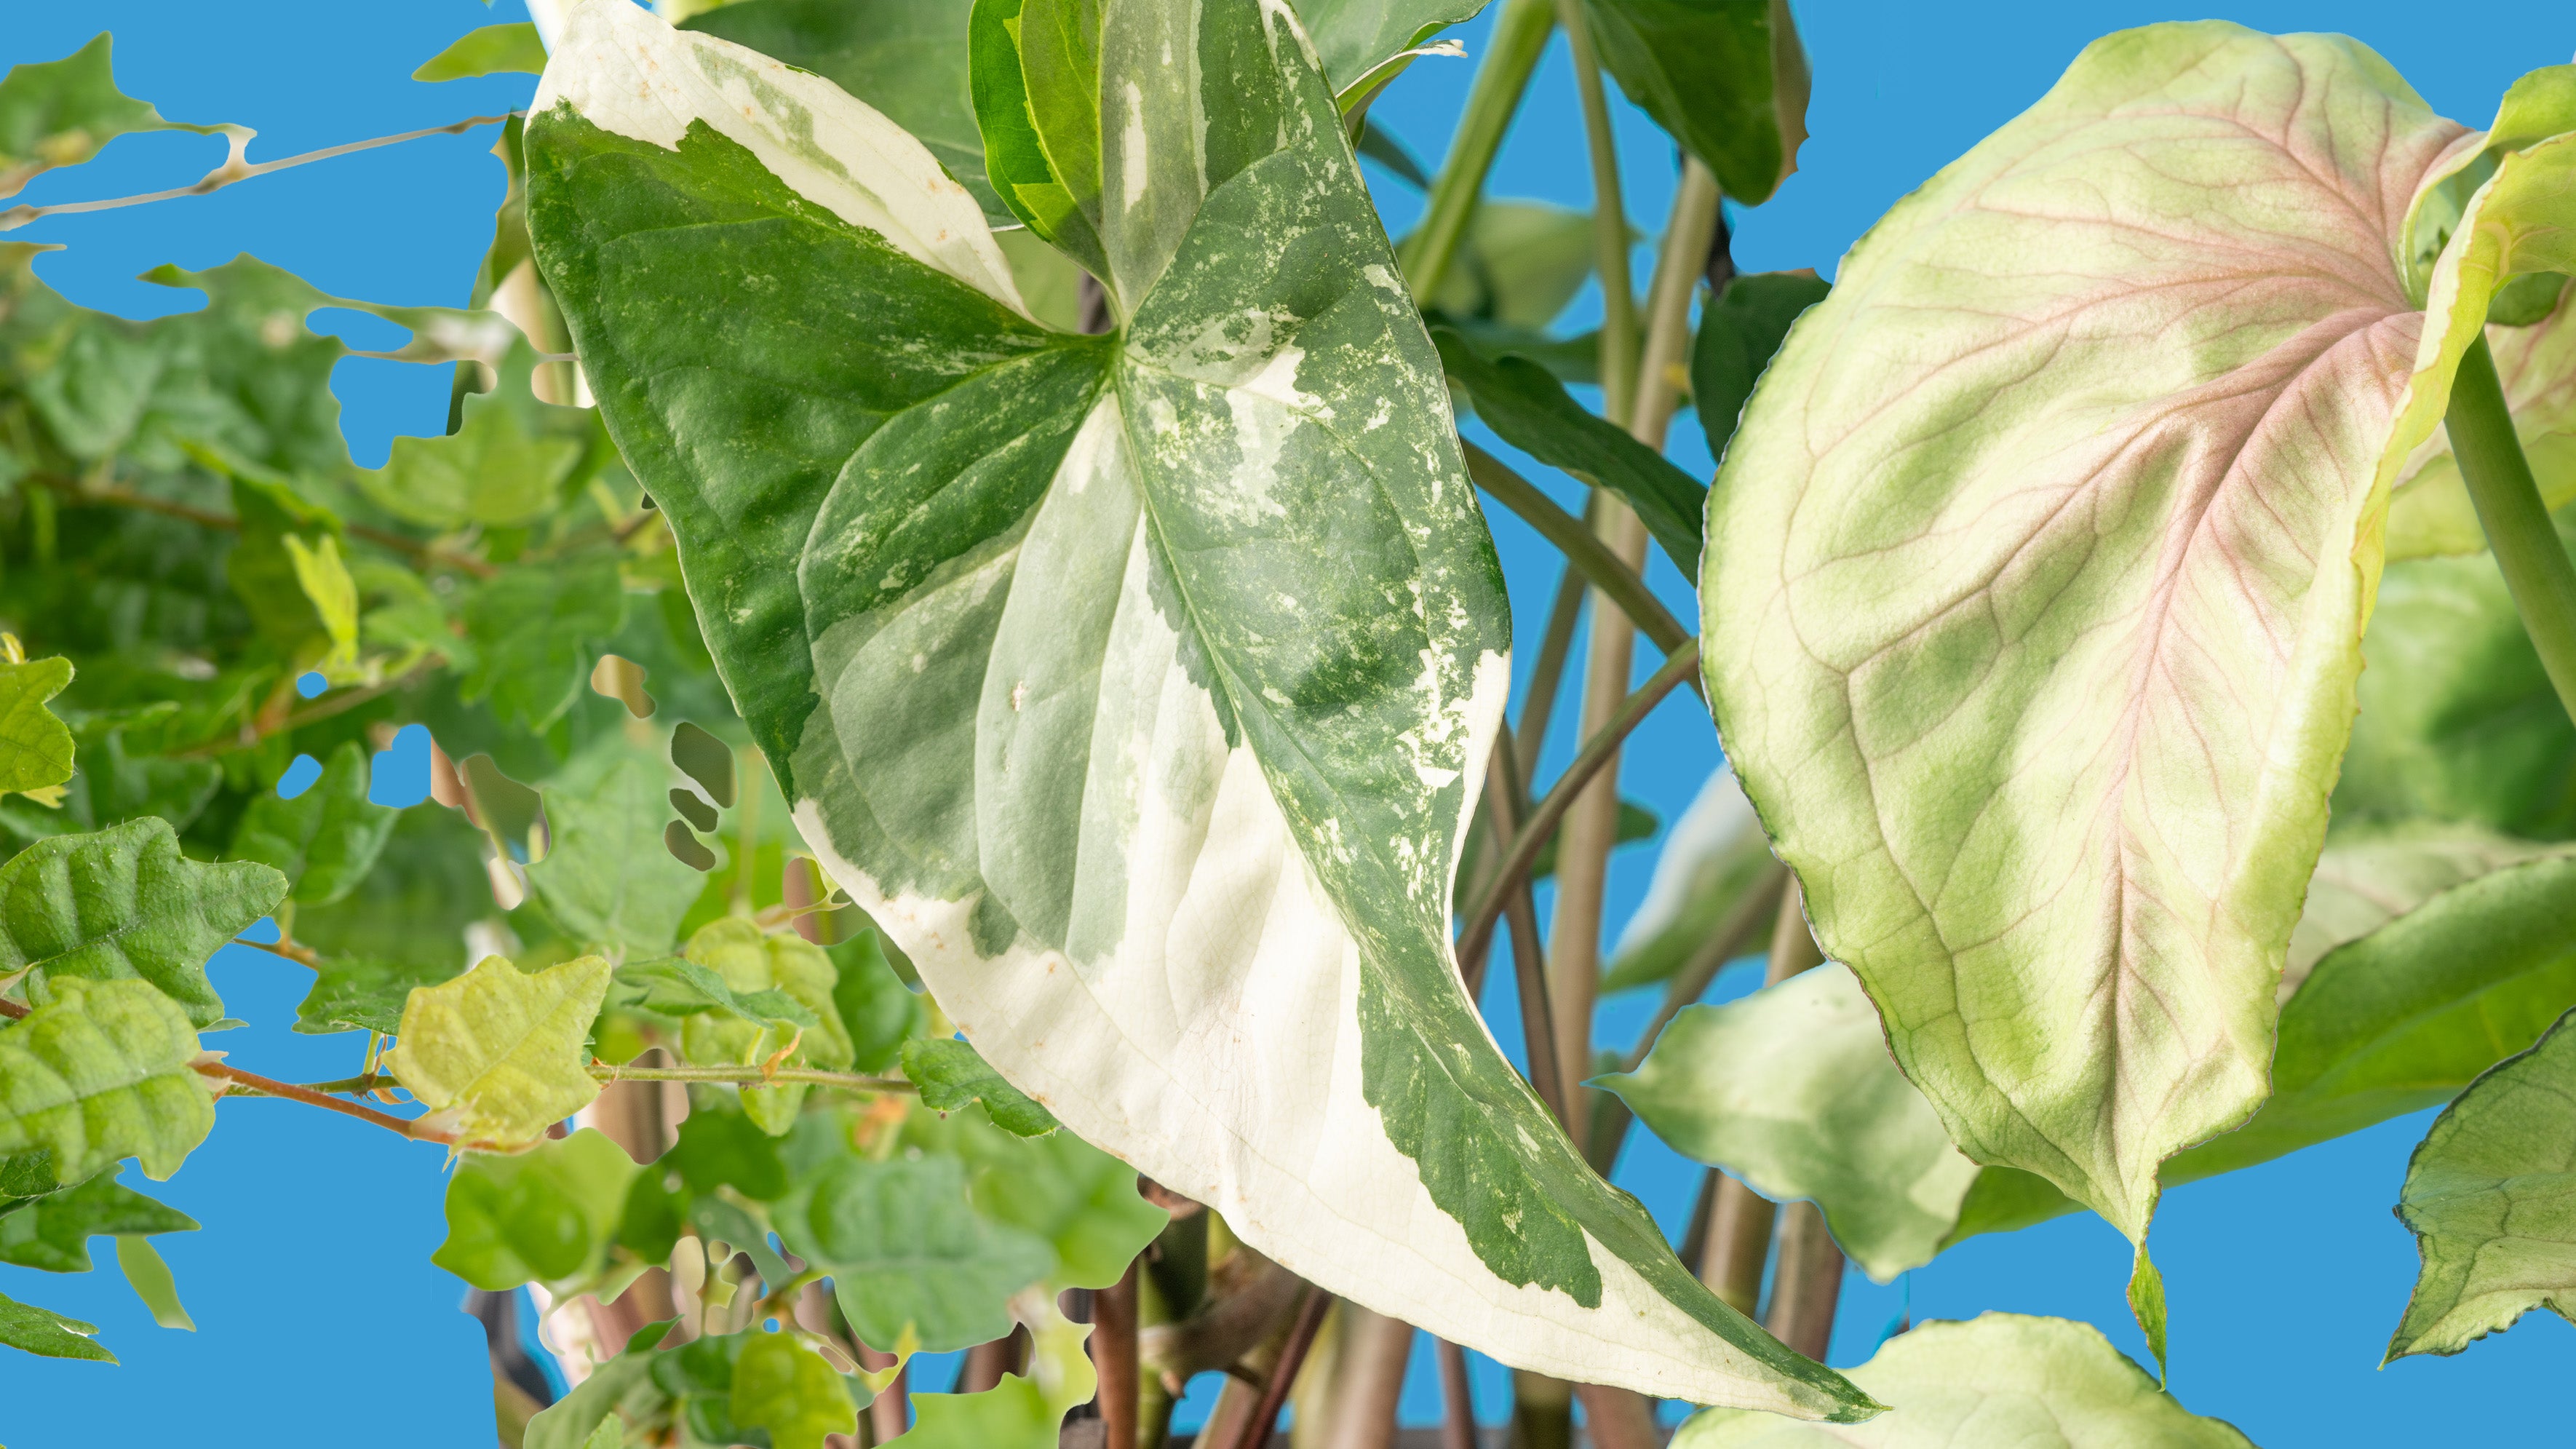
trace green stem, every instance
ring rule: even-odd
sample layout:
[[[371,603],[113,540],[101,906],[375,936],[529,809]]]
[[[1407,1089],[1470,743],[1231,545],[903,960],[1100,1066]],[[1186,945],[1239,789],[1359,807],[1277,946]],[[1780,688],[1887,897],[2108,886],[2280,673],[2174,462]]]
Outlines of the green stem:
[[[1428,196],[1424,219],[1406,242],[1400,261],[1416,298],[1427,304],[1438,294],[1478,206],[1486,178],[1555,23],[1554,0],[1506,0],[1490,34],[1490,47],[1462,112],[1459,129]]]
[[[1687,383],[1686,362],[1692,343],[1690,303],[1704,272],[1717,227],[1721,195],[1711,169],[1694,157],[1686,160],[1650,286],[1636,403],[1628,422],[1633,437],[1659,451],[1663,450],[1672,417]]]
[[[1462,448],[1471,479],[1559,548],[1570,564],[1615,605],[1669,657],[1691,637],[1654,596],[1640,575],[1609,549],[1586,523],[1563,510],[1532,484],[1476,444],[1462,439]]]
[[[1613,131],[1599,62],[1584,14],[1584,0],[1558,0],[1559,20],[1568,37],[1580,108],[1583,116],[1594,196],[1595,270],[1603,290],[1604,317],[1599,344],[1601,381],[1607,418],[1625,428],[1633,412],[1639,351],[1639,325],[1629,264],[1629,235]]]
[[[597,1081],[657,1081],[727,1083],[757,1086],[800,1083],[874,1092],[916,1092],[915,1084],[905,1080],[813,1069],[784,1068],[767,1072],[756,1066],[688,1066],[665,1068],[643,1068],[594,1062],[586,1070]]]
[[[2521,446],[2486,342],[2482,336],[2465,352],[2455,376],[2446,422],[2451,446],[2484,531],[2524,624],[2565,709],[2576,718],[2576,571],[2550,517]]]

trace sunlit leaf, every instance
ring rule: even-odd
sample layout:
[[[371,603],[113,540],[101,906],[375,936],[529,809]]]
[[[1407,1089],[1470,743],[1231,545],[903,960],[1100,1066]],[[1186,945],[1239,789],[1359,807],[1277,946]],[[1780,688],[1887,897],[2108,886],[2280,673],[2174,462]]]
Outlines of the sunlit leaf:
[[[2548,189],[2576,145],[2544,140],[2505,159],[2423,287],[2411,292],[2395,230],[2419,184],[2460,136],[2366,48],[2339,37],[2268,37],[2215,22],[2124,31],[2088,47],[2054,91],[1896,207],[1848,257],[1832,293],[1797,325],[1746,410],[1711,498],[1705,620],[1711,692],[1730,760],[1800,880],[1821,944],[1855,969],[1883,1011],[1896,1056],[1970,1157],[2043,1175],[2143,1244],[2164,1158],[2244,1122],[2267,1092],[2278,972],[2318,848],[2354,695],[2388,485],[2442,418],[2451,374],[2501,276],[2540,260],[2575,188]]]
[[[1954,1222],[1979,1168],[1954,1148],[1931,1106],[1891,1063],[1876,1012],[1847,968],[1831,962],[1727,1005],[1687,1007],[1666,1029],[1638,1073],[1596,1079],[1596,1084],[1617,1093],[1650,1129],[1684,1155],[1726,1168],[1768,1197],[1817,1200],[1842,1251],[1882,1282],[1932,1259]]]
[[[0,1262],[57,1273],[87,1273],[93,1266],[86,1242],[93,1236],[133,1236],[197,1230],[200,1225],[193,1219],[115,1181],[119,1172],[113,1167],[72,1186],[29,1199],[0,1199]]]
[[[198,1028],[223,1017],[222,1003],[205,973],[205,964],[218,948],[281,904],[287,880],[271,867],[251,862],[210,864],[185,858],[168,823],[147,817],[95,833],[42,840],[0,866],[0,976],[26,969],[29,1000],[41,1002],[62,981],[77,978],[107,981],[140,977],[176,1002]]]
[[[2557,282],[2547,318],[2529,326],[2490,326],[2486,334],[2522,447],[2546,504],[2554,508],[2576,499],[2576,306],[2565,302],[2564,278],[2527,272],[2514,282]],[[2487,544],[2443,431],[2435,433],[2410,460],[2390,501],[2388,552],[2392,561],[2435,555],[2481,553]]]
[[[74,740],[70,728],[45,706],[68,685],[75,671],[70,659],[57,657],[22,662],[15,638],[7,639],[6,658],[0,658],[0,794],[36,791],[60,785],[72,777],[75,764]]]
[[[2532,1307],[2545,1307],[2576,1323],[2576,1030],[2572,1011],[2527,1051],[2500,1063],[2475,1082],[2439,1116],[2411,1159],[2397,1214],[2417,1236],[2423,1266],[2408,1308],[2389,1345],[2388,1360],[2419,1353],[2454,1354],[2487,1334],[2507,1329]]]
[[[1726,196],[1747,204],[1763,203],[1796,167],[1798,149],[1804,139],[1809,83],[1807,64],[1785,0],[1589,0],[1585,7],[1602,62],[1629,98],[1714,172]]]
[[[269,791],[253,799],[237,829],[227,858],[265,863],[286,875],[298,904],[327,905],[347,898],[372,870],[401,813],[369,801],[371,769],[366,749],[351,740],[332,753],[319,778],[291,800]]]
[[[969,1206],[964,1166],[952,1156],[878,1162],[848,1156],[833,1164],[817,1181],[796,1190],[774,1213],[779,1235],[790,1251],[832,1273],[839,1303],[861,1341],[889,1351],[908,1333],[917,1335],[921,1352],[944,1352],[1001,1337],[1010,1331],[1009,1297],[1047,1275],[1055,1258],[1045,1241],[1025,1230],[989,1224]]]
[[[73,54],[60,60],[16,64],[0,82],[0,198],[17,194],[30,179],[48,169],[86,162],[110,141],[127,134],[171,130],[207,134],[228,128],[164,121],[153,106],[120,93],[112,76],[110,34],[102,32]]]
[[[1673,1439],[1674,1449],[1981,1449],[2010,1444],[2063,1446],[2067,1449],[2253,1449],[2246,1437],[2225,1421],[2193,1415],[2087,1323],[1991,1312],[1966,1322],[1927,1322],[1886,1340],[1872,1360],[1849,1371],[1852,1381],[1890,1406],[1890,1412],[1865,1424],[1826,1428],[1801,1426],[1742,1411],[1712,1408],[1687,1422]]]
[[[827,84],[612,4],[574,12],[528,126],[531,229],[611,429],[676,534],[700,621],[747,723],[834,880],[901,946],[990,1063],[1092,1140],[1228,1214],[1256,1246],[1324,1286],[1529,1367],[1665,1393],[1825,1415],[1866,1409],[1840,1381],[1741,1321],[1681,1267],[1638,1206],[1594,1179],[1476,1019],[1446,945],[1455,847],[1505,694],[1507,619],[1491,546],[1456,454],[1440,374],[1306,44],[1283,8],[1151,0],[1105,14],[1096,84],[1058,43],[1084,37],[1021,12],[1018,43],[979,5],[969,41],[991,169],[1000,190],[1057,187],[1039,230],[1096,262],[1128,330],[1113,341],[1048,333],[1029,322],[980,213],[920,146]],[[1043,128],[1078,151],[1100,97],[1098,195],[1078,199],[1081,165],[1027,181],[995,140],[1002,117],[1044,166]],[[987,104],[987,47],[998,29],[1017,99]],[[1252,1054],[1280,1036],[1342,1042],[1338,1056]],[[639,104],[633,78],[647,55],[657,80]]]
[[[917,1085],[924,1104],[939,1111],[960,1111],[972,1102],[982,1101],[994,1124],[1020,1137],[1038,1136],[1053,1132],[1061,1125],[1051,1112],[999,1076],[968,1043],[959,1040],[921,1040],[905,1041],[900,1054],[905,1075]]]
[[[539,74],[544,68],[545,52],[535,24],[522,22],[481,26],[465,34],[415,70],[410,79],[422,82],[439,82],[503,73]]]
[[[94,1341],[97,1326],[0,1296],[0,1344],[39,1356],[117,1362],[113,1354]]]
[[[543,1142],[527,1153],[513,1156],[474,1154],[465,1159],[450,1178],[445,1197],[446,1238],[431,1255],[431,1261],[482,1290],[500,1291],[535,1282],[560,1299],[597,1275],[607,1262],[638,1167],[613,1140],[587,1127],[561,1140]]]
[[[1761,825],[1729,768],[1722,764],[1710,777],[1665,840],[1644,898],[1620,934],[1600,989],[1604,996],[1667,980],[1708,943],[1770,874],[1773,861]],[[1766,947],[1768,937],[1756,935],[1747,949]]]
[[[413,990],[403,1014],[398,1044],[384,1055],[385,1067],[466,1144],[508,1150],[529,1144],[598,1095],[599,1085],[586,1073],[583,1043],[609,983],[610,966],[600,957],[587,956],[529,975],[504,958],[489,957],[453,981]]]
[[[839,1069],[849,1066],[853,1051],[832,999],[837,972],[821,948],[790,932],[766,932],[749,920],[730,916],[700,929],[687,944],[688,961],[717,977],[713,985],[725,993],[718,1010],[689,1013],[682,1025],[682,1049],[691,1063],[763,1066],[773,1063]],[[808,1089],[802,1084],[742,1088],[744,1113],[772,1134],[784,1134],[793,1124]]]
[[[166,1180],[212,1128],[215,1108],[207,1081],[189,1067],[199,1051],[198,1038],[178,1003],[141,981],[89,981],[74,977],[58,981],[51,1000],[0,1032],[0,1155],[49,1150],[59,1182],[75,1184],[132,1155],[149,1179]]]

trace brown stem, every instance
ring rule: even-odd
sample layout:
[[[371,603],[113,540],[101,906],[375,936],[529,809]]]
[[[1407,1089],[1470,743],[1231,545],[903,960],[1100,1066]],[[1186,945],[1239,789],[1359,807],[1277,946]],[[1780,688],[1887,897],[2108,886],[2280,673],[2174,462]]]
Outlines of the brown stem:
[[[1097,1293],[1093,1307],[1094,1331],[1089,1342],[1097,1372],[1099,1413],[1104,1425],[1106,1449],[1137,1449],[1139,1394],[1138,1303],[1138,1262],[1131,1260],[1119,1282]]]
[[[356,1103],[345,1101],[307,1087],[271,1079],[214,1062],[196,1064],[195,1071],[256,1094],[296,1101],[378,1125],[410,1139],[453,1145],[459,1140],[454,1135]]]
[[[1343,1345],[1335,1378],[1334,1403],[1321,1449],[1389,1449],[1396,1429],[1396,1415],[1416,1330],[1406,1322],[1346,1303]]]
[[[1695,637],[1683,644],[1584,746],[1515,838],[1490,886],[1467,914],[1457,954],[1462,963],[1479,960],[1491,943],[1492,934],[1511,890],[1526,876],[1549,834],[1555,830],[1584,784],[1616,756],[1620,742],[1684,679],[1697,674],[1699,645]]]
[[[1536,769],[1548,735],[1563,674],[1586,593],[1582,573],[1569,565],[1561,574],[1515,734],[1515,748],[1522,770],[1521,787],[1525,793],[1532,783],[1529,772]]]
[[[1333,1298],[1319,1289],[1310,1289],[1250,1418],[1241,1425],[1232,1449],[1260,1449],[1270,1438],[1279,1413]]]
[[[1662,1436],[1656,1424],[1651,1401],[1635,1391],[1602,1385],[1585,1384],[1576,1386],[1576,1393],[1585,1408],[1590,1449],[1661,1449]]]
[[[1765,1327],[1786,1346],[1809,1358],[1822,1361],[1829,1347],[1846,1260],[1831,1236],[1822,1212],[1814,1202],[1802,1200],[1788,1204],[1781,1212],[1778,1261]]]
[[[320,958],[317,952],[290,941],[271,943],[236,937],[229,944],[244,946],[284,958],[309,968],[318,966]]]
[[[1762,1276],[1778,1214],[1777,1207],[1731,1176],[1721,1175],[1715,1184],[1705,1241],[1701,1246],[1701,1279],[1713,1292],[1749,1317],[1755,1314]],[[1805,921],[1801,890],[1793,875],[1784,883],[1776,913],[1766,984],[1775,984],[1822,962]],[[1792,1283],[1791,1270],[1784,1255],[1780,1284]],[[1812,1250],[1802,1248],[1801,1270],[1812,1263]],[[1839,1254],[1833,1267],[1839,1277]],[[1829,1331],[1831,1308],[1826,1310]]]
[[[213,758],[254,747],[263,740],[337,715],[390,692],[407,688],[423,679],[443,665],[443,658],[425,661],[397,678],[340,692],[314,706],[260,722],[234,739],[201,744],[169,753],[169,759],[191,759]],[[292,951],[281,951],[277,954],[293,956]],[[254,941],[240,944],[261,945]]]
[[[1459,1345],[1444,1338],[1434,1338],[1435,1354],[1443,1390],[1444,1416],[1442,1427],[1442,1449],[1478,1449],[1470,1380],[1464,1351]]]
[[[1532,896],[1525,873],[1509,893],[1505,908],[1509,923],[1530,1081],[1542,1103],[1563,1128],[1566,1123],[1566,1098],[1544,954],[1536,925]],[[1517,791],[1511,788],[1519,772],[1506,755],[1502,760],[1501,781],[1485,795],[1489,824],[1495,839],[1517,839],[1521,820]],[[1509,736],[1497,735],[1497,752],[1509,750]]]

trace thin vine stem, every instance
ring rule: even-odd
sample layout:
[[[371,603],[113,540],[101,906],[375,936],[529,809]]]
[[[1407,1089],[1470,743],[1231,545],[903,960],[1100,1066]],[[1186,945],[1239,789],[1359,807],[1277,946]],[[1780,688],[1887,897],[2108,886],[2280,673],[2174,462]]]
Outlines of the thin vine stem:
[[[1669,658],[1692,636],[1655,597],[1641,575],[1617,556],[1582,520],[1564,510],[1506,464],[1471,441],[1460,440],[1470,476],[1476,484],[1533,527],[1577,569]]]
[[[1650,285],[1645,339],[1636,379],[1636,401],[1627,419],[1632,436],[1660,452],[1686,384],[1685,359],[1693,339],[1689,310],[1718,231],[1721,192],[1712,171],[1694,156],[1685,161]]]
[[[1562,1070],[1557,1047],[1555,1017],[1527,871],[1523,871],[1506,896],[1504,909],[1510,932],[1530,1082],[1551,1116],[1563,1127],[1568,1121]],[[1486,791],[1487,816],[1495,839],[1519,839],[1527,804],[1518,787],[1519,772],[1508,731],[1496,738],[1496,783]]]
[[[523,113],[513,112],[473,117],[445,125],[334,146],[262,163],[246,163],[247,146],[252,134],[246,128],[227,133],[232,150],[226,162],[192,185],[117,198],[42,206],[22,205],[0,213],[0,231],[12,230],[51,216],[95,212],[212,193],[241,181],[306,164],[427,137],[460,133],[485,125],[503,123]]]
[[[1467,914],[1457,954],[1462,962],[1482,960],[1510,890],[1532,867],[1539,851],[1588,781],[1617,754],[1621,743],[1656,705],[1697,671],[1700,655],[1699,640],[1694,636],[1677,649],[1646,683],[1633,693],[1583,748],[1517,834],[1496,875]]]
[[[85,504],[123,508],[175,518],[217,531],[238,532],[242,523],[233,515],[145,495],[117,485],[90,486],[55,474],[30,474],[28,480],[78,505]],[[488,580],[500,571],[489,562],[363,524],[344,524],[347,535],[402,553],[413,560],[416,567],[449,567]]]
[[[902,1079],[802,1068],[783,1068],[768,1072],[757,1066],[687,1066],[663,1068],[641,1068],[594,1061],[585,1069],[595,1081],[648,1081],[724,1083],[758,1086],[776,1084],[808,1084],[878,1092],[918,1092],[916,1084]]]
[[[2445,423],[2454,454],[2484,532],[2530,638],[2566,711],[2576,718],[2576,570],[2556,530],[2521,446],[2487,343],[2482,335],[2463,355],[2454,380]]]
[[[1604,316],[1598,345],[1605,411],[1611,422],[1626,427],[1633,413],[1640,342],[1638,318],[1629,263],[1629,235],[1616,148],[1601,70],[1586,16],[1586,0],[1558,0],[1558,22],[1567,35],[1585,133],[1594,195],[1594,269],[1603,291]]]
[[[1515,748],[1522,773],[1521,786],[1526,793],[1546,743],[1586,591],[1586,578],[1569,563],[1561,574],[1515,734]]]
[[[283,1082],[216,1063],[199,1063],[195,1068],[200,1074],[227,1082],[236,1091],[294,1101],[369,1122],[411,1139],[453,1145],[460,1140],[452,1133],[424,1126],[415,1120],[398,1117],[355,1102],[346,1101],[310,1087]]]
[[[1458,130],[1427,197],[1423,220],[1408,239],[1399,260],[1415,295],[1428,303],[1438,295],[1479,205],[1484,184],[1555,24],[1554,0],[1505,0],[1490,34],[1490,45],[1462,112]]]

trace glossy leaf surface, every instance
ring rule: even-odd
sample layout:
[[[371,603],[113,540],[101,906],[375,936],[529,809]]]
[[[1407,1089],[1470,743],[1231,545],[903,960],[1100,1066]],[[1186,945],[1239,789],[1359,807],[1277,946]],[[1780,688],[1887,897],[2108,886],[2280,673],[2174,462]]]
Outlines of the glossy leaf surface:
[[[2574,1011],[2530,1048],[2485,1073],[2439,1116],[2412,1157],[2397,1212],[2417,1238],[2423,1265],[2410,1302],[2388,1348],[2388,1360],[2419,1353],[2454,1354],[2482,1336],[2508,1328],[2532,1307],[2545,1307],[2576,1323],[2576,1032]]]
[[[28,999],[42,1003],[61,981],[141,979],[177,1003],[194,1026],[207,1027],[224,1015],[222,1003],[205,973],[205,962],[225,943],[277,907],[286,895],[286,880],[275,869],[253,862],[210,864],[185,858],[169,824],[147,817],[89,835],[59,837],[39,842],[0,866],[0,975],[25,969]]]
[[[43,1357],[79,1359],[115,1363],[114,1355],[95,1341],[96,1326],[48,1310],[0,1296],[0,1344]]]
[[[540,1139],[549,1125],[567,1118],[598,1095],[598,1084],[587,1075],[582,1045],[607,988],[611,969],[603,959],[591,955],[528,975],[502,957],[489,957],[453,981],[412,991],[402,1017],[398,1044],[385,1054],[386,1068],[466,1144],[509,1150]]]
[[[2483,197],[2422,293],[2399,271],[2397,235],[2420,182],[2460,137],[2372,53],[2340,38],[2263,36],[2215,22],[2120,32],[2089,47],[2051,94],[1893,210],[1849,257],[1830,296],[1796,328],[1747,410],[1711,499],[1710,680],[1729,756],[1802,883],[1823,946],[1852,965],[1886,1013],[1896,1055],[1970,1157],[2042,1175],[2143,1242],[2163,1158],[2243,1122],[2265,1094],[2278,970],[2326,824],[2326,800],[2351,714],[2387,490],[2407,457],[2440,421],[2451,373],[2518,236],[2547,232],[2546,167],[2507,165],[2521,187]]]
[[[1456,840],[1503,700],[1505,617],[1492,550],[1457,458],[1438,371],[1303,37],[1278,7],[1142,2],[1111,7],[1099,31],[1100,83],[1049,89],[1018,65],[1026,117],[1103,99],[1097,261],[1129,326],[1113,340],[1056,335],[1031,325],[973,200],[886,120],[811,78],[604,3],[576,11],[529,128],[532,230],[613,434],[673,525],[702,626],[744,714],[831,875],[901,946],[988,1061],[1071,1127],[1247,1227],[1263,1250],[1313,1279],[1512,1359],[1583,1377],[1813,1414],[1861,1412],[1839,1381],[1746,1326],[1679,1267],[1640,1210],[1593,1179],[1486,1036],[1459,987],[1445,938]],[[983,30],[972,40],[989,155],[1011,195],[984,94]],[[795,278],[745,309],[745,276]]]

